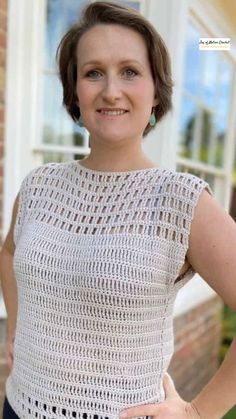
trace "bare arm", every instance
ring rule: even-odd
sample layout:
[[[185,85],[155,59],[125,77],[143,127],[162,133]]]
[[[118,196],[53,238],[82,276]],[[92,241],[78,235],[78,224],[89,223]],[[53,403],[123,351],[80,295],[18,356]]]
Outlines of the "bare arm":
[[[7,313],[7,334],[12,336],[15,332],[16,325],[17,309],[17,290],[16,283],[13,270],[13,257],[15,249],[13,238],[13,233],[18,209],[19,193],[15,200],[13,208],[12,217],[10,228],[6,238],[3,244],[0,254],[0,275],[1,285],[3,296],[4,301]]]
[[[236,223],[218,203],[204,190],[197,206],[191,229],[188,259],[191,264],[202,277],[217,293],[228,306],[234,311],[236,311]],[[202,419],[218,419],[231,409],[236,402],[236,339],[235,337],[222,364],[216,373],[209,382],[194,399],[192,402],[196,407]]]

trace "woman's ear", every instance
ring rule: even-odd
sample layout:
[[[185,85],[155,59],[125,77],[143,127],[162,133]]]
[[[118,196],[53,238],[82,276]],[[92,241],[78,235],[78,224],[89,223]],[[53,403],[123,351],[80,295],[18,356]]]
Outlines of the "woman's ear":
[[[80,107],[78,95],[77,97],[77,93],[75,96],[76,96],[76,102],[75,102],[78,107]]]
[[[159,103],[159,102],[158,98],[154,97],[153,103],[153,107],[157,106]]]

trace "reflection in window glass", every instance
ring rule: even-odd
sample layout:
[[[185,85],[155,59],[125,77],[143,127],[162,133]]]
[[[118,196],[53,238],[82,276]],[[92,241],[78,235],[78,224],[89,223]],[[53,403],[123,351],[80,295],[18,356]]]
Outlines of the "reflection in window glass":
[[[47,0],[47,20],[46,24],[45,51],[45,65],[46,69],[56,69],[55,60],[55,55],[57,47],[62,37],[66,32],[69,28],[72,25],[79,19],[81,11],[86,4],[89,2],[85,0],[80,0],[76,1],[72,0]]]
[[[189,24],[188,28],[187,37],[186,51],[185,56],[185,61],[184,82],[184,86],[186,90],[193,94],[197,94],[199,92],[200,82],[201,67],[202,63],[201,64],[202,56],[201,57],[202,51],[199,50],[199,42],[200,34],[194,26]]]
[[[214,106],[216,101],[217,81],[217,71],[220,58],[219,51],[213,51],[200,51],[207,54],[203,55],[204,66],[201,80],[202,82],[202,98],[205,104],[210,107]]]
[[[44,156],[43,163],[57,162],[60,163],[67,162],[73,160],[80,160],[84,158],[84,154],[78,153],[80,154],[66,153],[62,153],[47,151],[49,152],[44,152],[43,158]]]
[[[191,158],[192,154],[194,135],[194,129],[196,118],[196,114],[197,108],[195,104],[192,100],[185,96],[183,96],[182,101],[181,111],[180,130],[180,140],[178,146],[178,154],[183,157]]]
[[[210,157],[210,142],[211,136],[213,133],[213,128],[212,115],[207,109],[203,109],[201,115],[201,121],[200,142],[200,154],[199,158],[201,161],[206,163],[210,163],[209,159]]]
[[[130,7],[134,9],[138,10],[140,9],[140,5],[139,2],[125,1],[126,0],[122,1],[124,0],[117,2],[121,4],[122,5],[126,5],[124,6]]]
[[[218,167],[223,167],[224,152],[224,148],[226,132],[227,128],[226,123],[222,119],[218,119],[217,115],[215,115],[214,118],[215,139],[215,145],[214,160],[213,164]]]
[[[233,72],[232,65],[228,62],[225,60],[221,60],[219,72],[218,92],[217,99],[217,103],[216,103],[218,115],[219,115],[221,119],[225,121],[228,118],[230,100],[232,88]]]
[[[47,16],[45,40],[45,49],[43,80],[43,136],[42,140],[44,144],[70,146],[83,145],[84,141],[85,129],[81,128],[75,124],[62,105],[62,87],[57,74],[55,57],[57,47],[62,37],[73,23],[78,20],[82,9],[88,2],[84,0],[77,1],[69,0],[47,0]],[[49,156],[54,157],[53,161],[59,161],[59,153],[44,153],[44,159],[45,163]]]
[[[43,95],[44,99],[43,114],[43,119],[44,123],[43,128],[43,133],[44,143],[69,146],[83,145],[84,129],[75,124],[66,111],[62,104],[62,87],[60,82],[56,76],[52,74],[50,75],[44,75],[44,88]]]

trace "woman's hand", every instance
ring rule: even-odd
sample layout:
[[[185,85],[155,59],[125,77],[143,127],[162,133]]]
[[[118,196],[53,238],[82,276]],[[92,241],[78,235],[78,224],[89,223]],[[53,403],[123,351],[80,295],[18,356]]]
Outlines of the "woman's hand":
[[[201,417],[197,411],[194,405],[190,403],[183,400],[179,395],[175,388],[173,381],[167,372],[163,380],[163,386],[165,391],[166,397],[165,401],[157,404],[149,404],[132,407],[126,409],[120,413],[120,418],[133,418],[143,416],[150,416],[154,419],[200,419]],[[123,412],[127,412],[127,416],[122,416]]]
[[[14,343],[15,337],[15,333],[10,333],[12,334],[8,334],[7,337],[5,345],[5,356],[7,365],[8,375],[10,374],[13,364],[13,359],[14,361],[13,354]]]

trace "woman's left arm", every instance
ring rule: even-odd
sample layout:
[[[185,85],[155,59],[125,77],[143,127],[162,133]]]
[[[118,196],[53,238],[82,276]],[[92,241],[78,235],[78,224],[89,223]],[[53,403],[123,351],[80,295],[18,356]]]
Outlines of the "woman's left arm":
[[[191,227],[187,257],[189,262],[200,275],[216,292],[233,311],[236,311],[236,223],[223,207],[204,189],[199,199],[195,212]],[[236,337],[232,343],[225,358],[217,372],[210,381],[192,401],[202,419],[219,419],[236,404]]]
[[[195,270],[201,276],[232,310],[236,311],[236,224],[232,218],[223,207],[219,204],[215,198],[204,189],[201,194],[196,205],[189,238],[189,247],[187,253],[187,257],[189,262]],[[131,418],[150,415],[154,418],[167,419],[221,419],[236,403],[236,339],[235,337],[223,362],[217,372],[209,382],[191,402],[185,402],[178,394],[173,384],[168,376],[164,375],[164,386],[166,394],[166,400],[158,404],[154,404],[135,406],[124,410],[128,413],[127,418]]]
[[[191,402],[198,413],[200,418],[205,419],[221,419],[236,403],[236,339],[234,339],[224,360],[217,372],[206,386],[202,390]]]

